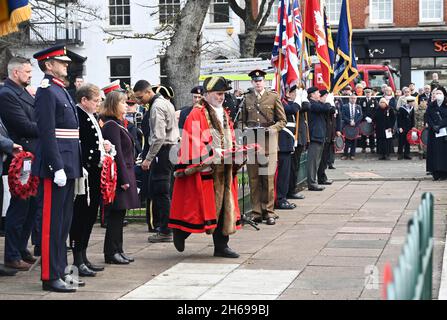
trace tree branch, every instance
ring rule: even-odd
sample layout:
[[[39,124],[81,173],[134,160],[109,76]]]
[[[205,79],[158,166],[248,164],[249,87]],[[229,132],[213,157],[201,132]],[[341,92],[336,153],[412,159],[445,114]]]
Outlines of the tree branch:
[[[247,7],[244,9],[243,9],[237,4],[236,0],[228,0],[229,5],[233,12],[235,12],[237,16],[238,16],[243,20],[245,20],[247,16]]]
[[[264,15],[262,18],[261,22],[258,24],[258,28],[261,29],[264,27],[267,21],[269,16],[270,16],[273,5],[273,4],[275,0],[269,0],[269,1],[266,13]],[[262,15],[261,13],[260,16]]]

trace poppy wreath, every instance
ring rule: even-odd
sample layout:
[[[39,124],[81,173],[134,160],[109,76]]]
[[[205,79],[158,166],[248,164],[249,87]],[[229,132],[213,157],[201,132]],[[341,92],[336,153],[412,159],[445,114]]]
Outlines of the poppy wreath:
[[[421,142],[421,134],[420,130],[416,129],[412,129],[410,130],[409,130],[406,136],[406,138],[409,144],[412,145],[419,145]],[[416,132],[417,136],[417,138],[415,141],[412,137],[412,133],[415,132]]]
[[[26,183],[22,184],[21,179],[22,173],[23,163],[25,159],[31,159],[31,163],[34,159],[34,155],[30,152],[22,151],[14,156],[9,167],[8,174],[8,183],[11,195],[25,200],[32,196],[36,196],[38,188],[39,182],[39,177],[30,174]]]
[[[103,199],[104,205],[110,204],[114,201],[115,197],[117,181],[117,167],[115,162],[112,157],[106,156],[104,159],[101,174],[101,192]]]

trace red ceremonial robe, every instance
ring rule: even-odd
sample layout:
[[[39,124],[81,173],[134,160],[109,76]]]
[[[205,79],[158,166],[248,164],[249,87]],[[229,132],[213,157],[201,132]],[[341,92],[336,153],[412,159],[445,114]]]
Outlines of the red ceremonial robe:
[[[169,227],[192,233],[212,233],[217,226],[218,219],[224,214],[223,234],[228,235],[236,232],[240,227],[240,213],[238,203],[238,182],[236,174],[236,165],[230,164],[211,164],[212,170],[202,170],[203,167],[195,168],[197,172],[181,177],[176,177],[174,183],[169,222]],[[204,101],[202,106],[193,108],[184,125],[178,163],[176,167],[176,173],[182,172],[201,165],[204,160],[213,156],[217,140],[221,141],[216,145],[222,149],[234,146],[235,142],[234,130],[228,114],[224,112],[224,129],[220,124],[213,109]],[[227,142],[225,147],[223,141]]]

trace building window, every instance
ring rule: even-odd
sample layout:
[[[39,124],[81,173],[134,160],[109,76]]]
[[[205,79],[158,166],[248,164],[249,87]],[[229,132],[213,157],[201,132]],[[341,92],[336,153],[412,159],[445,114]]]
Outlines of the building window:
[[[326,3],[326,12],[329,23],[329,24],[334,25],[338,25],[340,17],[342,0],[327,0]]]
[[[210,22],[213,23],[229,23],[229,5],[227,0],[213,0],[210,7]]]
[[[419,16],[420,22],[441,22],[443,21],[443,17],[444,7],[443,9],[444,1],[442,0],[420,0],[419,5]]]
[[[267,24],[274,25],[276,25],[278,22],[278,13],[279,1],[277,0],[275,0],[272,6],[271,12],[267,20]]]
[[[159,0],[159,23],[163,25],[164,24],[173,24],[175,18],[180,12],[180,0]]]
[[[113,26],[130,25],[130,3],[129,5],[130,0],[109,0],[109,24]]]
[[[128,57],[122,58],[124,57],[119,57],[121,58],[110,58],[110,82],[114,81],[118,79],[121,81],[121,85],[124,90],[125,88],[125,84],[131,85],[131,81],[130,58]]]
[[[391,0],[370,0],[370,22],[373,23],[393,23],[393,1]]]

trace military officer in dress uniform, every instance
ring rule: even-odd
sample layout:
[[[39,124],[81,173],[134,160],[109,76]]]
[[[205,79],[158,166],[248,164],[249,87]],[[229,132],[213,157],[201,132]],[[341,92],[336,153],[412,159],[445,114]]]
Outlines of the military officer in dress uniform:
[[[362,111],[363,119],[369,123],[372,123],[372,119],[374,119],[375,113],[378,108],[378,102],[372,95],[372,88],[364,88],[365,98],[362,98],[359,103],[361,107]],[[362,135],[360,141],[360,145],[362,148],[362,153],[366,153],[366,147],[370,148],[371,153],[375,153],[375,138],[374,133],[369,136]]]
[[[41,178],[38,195],[38,210],[42,210],[41,277],[43,285],[43,290],[61,292],[71,292],[76,291],[76,287],[85,285],[67,273],[67,253],[66,244],[72,219],[75,179],[82,176],[81,159],[81,148],[79,138],[79,125],[76,107],[64,85],[64,79],[67,75],[68,64],[71,60],[66,54],[66,49],[62,44],[36,53],[33,57],[38,61],[39,68],[46,74],[36,94],[35,105],[35,112],[39,134],[39,138],[37,142],[35,159],[32,165],[32,173]]]
[[[268,225],[274,225],[276,216],[274,212],[274,179],[277,163],[278,133],[287,123],[285,112],[278,94],[265,88],[265,83],[264,78],[266,74],[263,70],[253,70],[248,74],[252,79],[252,83],[254,90],[245,95],[245,99],[242,105],[242,119],[239,120],[238,128],[245,130],[250,129],[255,131],[256,139],[256,143],[260,144],[263,150],[261,156],[258,152],[255,159],[248,159],[247,170],[248,168],[251,201],[253,214],[252,218],[254,222],[262,222],[264,219]]]
[[[191,89],[192,99],[192,106],[188,106],[181,109],[179,116],[179,122],[178,120],[179,129],[183,129],[183,127],[187,117],[190,113],[195,105],[199,103],[203,97],[204,90],[202,85],[201,87],[200,85],[195,87]]]

